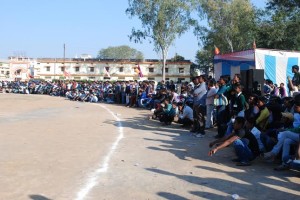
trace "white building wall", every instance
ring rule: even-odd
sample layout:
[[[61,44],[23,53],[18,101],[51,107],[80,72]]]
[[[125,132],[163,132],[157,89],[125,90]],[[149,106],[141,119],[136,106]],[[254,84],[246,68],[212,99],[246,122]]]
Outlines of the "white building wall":
[[[105,71],[105,67],[109,67],[110,80],[150,80],[161,81],[162,77],[162,64],[158,61],[147,61],[138,63],[129,61],[117,61],[95,60],[87,60],[89,61],[70,59],[49,59],[43,58],[39,59],[30,59],[21,61],[17,59],[8,60],[11,75],[19,66],[26,71],[30,65],[34,65],[34,70],[35,78],[50,80],[55,79],[65,79],[64,72],[60,69],[65,66],[65,71],[71,75],[66,79],[85,80],[103,80],[109,78]],[[168,73],[166,73],[166,80],[172,80],[176,82],[180,79],[190,80],[190,66],[191,64],[188,60],[183,62],[171,62],[167,63]],[[135,69],[139,65],[144,77],[140,78],[139,77]],[[19,76],[23,80],[27,80],[26,73]],[[182,74],[179,72],[179,68],[183,68]],[[153,72],[149,72],[149,68],[153,68]],[[79,72],[76,71],[76,67],[79,67]],[[95,71],[90,71],[92,66]],[[10,78],[16,78],[12,74]],[[47,67],[49,67],[49,71],[47,71]],[[119,70],[123,68],[123,72]]]

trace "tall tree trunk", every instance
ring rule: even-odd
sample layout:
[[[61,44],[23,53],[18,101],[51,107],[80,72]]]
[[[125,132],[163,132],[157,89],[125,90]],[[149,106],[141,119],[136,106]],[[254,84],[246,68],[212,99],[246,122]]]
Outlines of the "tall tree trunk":
[[[166,63],[168,51],[166,48],[161,48],[162,54],[162,80],[165,81],[166,76],[165,71],[166,67]]]

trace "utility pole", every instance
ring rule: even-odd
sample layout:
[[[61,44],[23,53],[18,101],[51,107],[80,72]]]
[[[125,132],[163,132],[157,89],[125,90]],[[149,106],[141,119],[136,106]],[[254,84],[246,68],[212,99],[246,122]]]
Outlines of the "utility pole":
[[[64,49],[63,56],[64,60],[63,60],[65,63],[65,48],[66,50],[65,42],[63,47]]]
[[[65,77],[65,70],[66,72],[65,65],[65,49],[66,47],[64,42],[63,49],[63,66],[64,70],[63,74]]]

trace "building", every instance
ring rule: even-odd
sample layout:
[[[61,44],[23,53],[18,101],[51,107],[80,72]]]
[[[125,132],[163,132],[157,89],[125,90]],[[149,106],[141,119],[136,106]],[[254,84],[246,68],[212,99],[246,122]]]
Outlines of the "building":
[[[10,69],[9,62],[6,60],[0,60],[0,80],[5,80],[9,79],[10,75]]]
[[[14,80],[28,80],[32,75],[36,79],[52,80],[55,79],[80,80],[151,80],[160,81],[162,78],[162,63],[158,60],[146,60],[142,61],[138,60],[115,60],[109,59],[105,60],[86,58],[57,59],[53,58],[42,58],[32,59],[26,58],[10,57],[9,61],[10,73],[10,78]],[[166,80],[181,81],[190,81],[190,67],[192,63],[188,60],[174,62],[168,59],[166,67]],[[139,78],[139,68],[144,77]]]

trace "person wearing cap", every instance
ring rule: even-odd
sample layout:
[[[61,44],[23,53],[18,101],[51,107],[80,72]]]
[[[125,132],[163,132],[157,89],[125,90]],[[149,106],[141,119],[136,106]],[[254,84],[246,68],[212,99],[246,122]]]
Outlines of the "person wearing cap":
[[[294,75],[292,79],[289,76],[288,79],[288,87],[290,91],[290,96],[294,96],[293,95],[294,92],[298,92],[299,91],[300,83],[300,76],[299,67],[298,65],[294,65],[293,67],[292,65],[292,73],[294,73]]]

